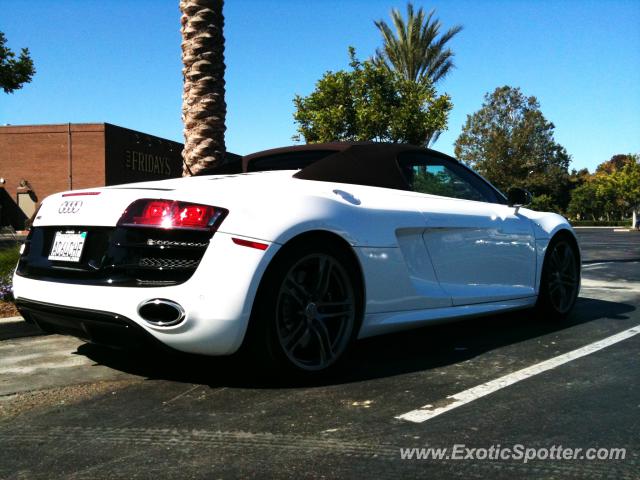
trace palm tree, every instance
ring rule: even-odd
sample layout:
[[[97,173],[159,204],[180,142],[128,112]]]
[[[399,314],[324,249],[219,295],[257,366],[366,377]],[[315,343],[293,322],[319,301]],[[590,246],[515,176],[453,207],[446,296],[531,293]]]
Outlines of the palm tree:
[[[391,14],[392,22],[395,28],[395,34],[386,22],[382,20],[374,22],[382,34],[384,46],[376,51],[376,62],[399,72],[408,80],[419,82],[430,81],[433,85],[446,76],[454,66],[453,60],[454,52],[445,45],[463,28],[460,24],[453,27],[438,37],[442,25],[438,19],[433,17],[435,10],[431,10],[426,17],[422,7],[415,11],[412,3],[408,2],[407,7],[407,16],[405,20],[397,9],[392,9]]]
[[[179,5],[182,13],[181,21],[183,74],[184,80],[182,112],[185,141],[183,156],[185,166],[183,174],[192,174],[205,167],[222,161],[225,154],[225,121],[226,113],[224,73],[225,69],[224,57],[223,12],[223,0],[181,0]]]

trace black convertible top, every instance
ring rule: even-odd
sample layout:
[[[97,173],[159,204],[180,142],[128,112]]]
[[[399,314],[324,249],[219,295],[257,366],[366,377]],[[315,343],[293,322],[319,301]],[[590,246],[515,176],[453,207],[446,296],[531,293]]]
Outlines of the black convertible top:
[[[364,144],[348,144],[344,149],[315,162],[296,173],[295,178],[310,180],[335,182],[388,188],[405,190],[409,190],[409,185],[398,164],[398,155],[404,152],[417,151],[426,151],[426,149],[406,144],[376,143],[368,143]]]
[[[402,144],[375,142],[335,142],[331,143],[298,145],[262,151],[245,156],[241,159],[205,169],[197,175],[228,174],[267,170],[301,169],[292,176],[299,179],[334,182],[406,190],[411,188],[398,162],[398,156],[405,152],[420,152],[454,161],[455,159],[437,151],[407,144]]]

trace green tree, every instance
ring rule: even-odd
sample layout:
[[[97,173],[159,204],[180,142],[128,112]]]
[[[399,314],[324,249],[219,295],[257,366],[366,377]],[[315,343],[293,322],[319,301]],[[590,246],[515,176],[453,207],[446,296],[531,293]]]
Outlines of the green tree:
[[[461,134],[455,142],[455,155],[481,173],[500,189],[507,190],[512,187],[520,187],[528,189],[536,196],[546,195],[544,204],[557,206],[561,211],[565,208],[568,200],[564,194],[568,188],[570,158],[565,149],[554,140],[554,125],[545,118],[535,97],[525,97],[519,88],[505,86],[485,95],[485,100],[480,110],[468,116]]]
[[[627,155],[627,161],[623,164],[621,168],[613,172],[611,179],[616,194],[617,204],[621,212],[620,219],[626,218],[631,215],[636,219],[637,212],[640,210],[640,157],[637,155]]]
[[[640,160],[638,155],[616,155],[610,160],[599,165],[595,174],[587,176],[585,181],[571,192],[571,199],[567,211],[572,218],[583,219],[615,221],[627,218],[640,208]]]
[[[529,208],[539,211],[552,212],[558,212],[562,210],[560,208],[555,201],[550,195],[546,194],[540,194],[533,197]]]
[[[567,208],[567,212],[570,217],[579,220],[599,220],[603,215],[604,207],[597,197],[595,184],[590,179],[584,183],[576,187],[571,193],[571,199]]]
[[[442,25],[439,19],[433,18],[435,11],[431,10],[426,16],[422,6],[415,11],[413,4],[409,2],[407,6],[406,20],[397,9],[392,9],[391,18],[395,31],[383,20],[374,22],[382,35],[383,43],[382,48],[376,51],[375,61],[391,70],[399,72],[405,79],[423,83],[435,84],[447,75],[454,67],[453,59],[454,53],[446,44],[464,28],[460,25],[456,25],[440,35]]]
[[[29,52],[28,48],[22,48],[19,56],[16,60],[16,55],[11,49],[6,46],[6,37],[3,32],[0,32],[0,87],[7,93],[12,93],[16,90],[22,88],[24,84],[29,83],[35,73],[35,68]]]
[[[588,181],[591,175],[586,167],[579,170],[573,169],[570,174],[569,179],[571,185],[571,189],[575,188],[582,185],[587,181]]]
[[[223,160],[226,152],[225,141],[225,129],[226,107],[225,96],[224,28],[223,0],[181,0],[179,6],[182,13],[181,20],[183,75],[183,92],[182,115],[184,126],[185,145],[182,153],[185,165],[184,174],[195,173],[203,168],[214,165]]]
[[[591,174],[589,173],[588,169],[584,168],[579,170],[573,169],[571,171],[568,178],[568,182],[565,189],[561,193],[559,200],[559,205],[565,206],[565,208],[561,209],[563,212],[568,213],[567,209],[571,199],[573,191],[578,187],[584,184],[591,178]]]
[[[432,85],[428,83],[418,83],[405,79],[399,74],[371,61],[361,62],[356,58],[354,48],[349,48],[351,70],[327,71],[316,84],[314,92],[305,97],[295,95],[294,102],[296,110],[294,114],[298,134],[293,138],[299,140],[302,136],[307,143],[339,141],[383,141],[426,145],[435,131],[446,129],[448,115],[452,105],[449,95],[437,96]]]
[[[637,156],[630,154],[616,154],[611,157],[611,159],[598,165],[596,169],[596,173],[604,173],[611,174],[622,169],[626,164],[637,162]]]

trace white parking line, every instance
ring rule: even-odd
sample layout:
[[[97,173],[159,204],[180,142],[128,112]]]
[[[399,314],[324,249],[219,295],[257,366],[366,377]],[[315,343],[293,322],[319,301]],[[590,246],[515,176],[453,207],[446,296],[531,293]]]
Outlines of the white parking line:
[[[626,290],[630,290],[634,292],[640,292],[640,282],[631,282],[620,280],[616,283],[609,281],[603,281],[587,279],[583,279],[581,283],[581,288],[586,289],[603,289]]]
[[[417,423],[421,423],[449,411],[483,397],[508,386],[592,353],[629,338],[640,333],[640,324],[614,335],[569,352],[512,373],[450,396],[444,401],[445,405],[437,406],[430,404],[395,417],[395,418]]]

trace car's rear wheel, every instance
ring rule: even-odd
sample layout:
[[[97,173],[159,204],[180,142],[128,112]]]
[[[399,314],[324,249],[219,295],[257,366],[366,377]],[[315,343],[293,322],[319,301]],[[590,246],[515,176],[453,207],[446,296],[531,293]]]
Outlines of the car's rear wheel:
[[[311,374],[325,372],[335,366],[344,356],[357,334],[362,314],[361,300],[362,296],[356,266],[350,254],[330,242],[309,241],[291,246],[277,259],[263,281],[252,320],[250,341],[254,344],[252,349],[278,368],[278,372]]]
[[[565,234],[551,240],[546,253],[542,272],[540,290],[537,306],[538,311],[553,320],[565,319],[574,307],[579,292],[580,280],[580,268],[578,251],[574,243]]]

